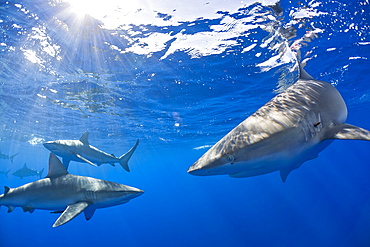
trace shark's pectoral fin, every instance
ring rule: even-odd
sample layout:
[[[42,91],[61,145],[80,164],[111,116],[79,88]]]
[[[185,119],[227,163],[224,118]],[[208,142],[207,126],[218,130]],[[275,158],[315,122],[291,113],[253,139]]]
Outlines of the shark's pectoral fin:
[[[75,154],[76,156],[77,157],[83,161],[93,166],[97,167],[98,166],[89,160],[85,158],[79,154]]]
[[[359,127],[348,124],[341,124],[329,129],[331,130],[326,133],[325,139],[339,139],[360,140],[366,140],[370,141],[370,131],[364,129]]]
[[[57,227],[64,224],[68,222],[74,218],[84,210],[90,205],[88,202],[79,202],[68,206],[61,215],[56,221],[53,225],[53,227]]]
[[[87,207],[84,212],[85,218],[87,221],[91,219],[95,212],[96,208],[94,207],[90,207],[92,206],[88,207]]]

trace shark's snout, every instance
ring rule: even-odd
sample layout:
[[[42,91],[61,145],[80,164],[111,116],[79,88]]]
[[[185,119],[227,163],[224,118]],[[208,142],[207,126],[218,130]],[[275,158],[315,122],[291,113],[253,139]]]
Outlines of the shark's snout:
[[[194,165],[190,167],[187,172],[188,173],[192,175],[196,175],[196,174],[198,170],[195,166],[194,168]]]
[[[192,175],[199,176],[205,176],[209,175],[209,171],[206,169],[204,169],[199,161],[199,160],[197,161],[189,168],[187,172]]]
[[[43,146],[49,150],[55,149],[55,145],[51,142],[45,142],[47,143],[43,143]]]
[[[144,191],[136,188],[135,189],[130,191],[129,199],[132,199],[138,197],[144,193]]]
[[[135,193],[136,197],[137,197],[143,194],[145,192],[142,190],[140,190]]]

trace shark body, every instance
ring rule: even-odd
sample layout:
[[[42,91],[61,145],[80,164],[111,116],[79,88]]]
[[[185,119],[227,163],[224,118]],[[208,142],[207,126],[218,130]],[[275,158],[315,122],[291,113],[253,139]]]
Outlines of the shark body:
[[[130,171],[128,164],[129,160],[139,144],[139,140],[137,140],[134,146],[125,154],[120,157],[116,157],[112,154],[106,153],[90,145],[88,139],[88,132],[85,132],[79,140],[59,140],[47,142],[43,144],[50,151],[58,156],[62,157],[64,166],[68,169],[69,163],[71,160],[79,162],[85,162],[91,165],[95,166],[99,166],[104,163],[108,163],[114,166],[114,163],[119,163],[126,171]]]
[[[41,179],[44,169],[38,172],[35,170],[28,168],[26,162],[23,167],[20,169],[12,173],[13,176],[16,176],[21,178],[22,180],[25,177],[32,176],[36,176],[36,175],[40,177],[40,179]]]
[[[6,176],[7,178],[10,171],[10,169],[6,171],[0,170],[0,174],[2,174]]]
[[[143,191],[139,189],[125,185],[89,177],[73,175],[68,173],[65,167],[55,155],[51,153],[49,159],[49,171],[46,178],[14,188],[5,187],[5,192],[0,197],[0,205],[4,205],[8,207],[8,212],[12,212],[15,207],[22,207],[24,212],[34,212],[35,209],[54,210],[54,213],[62,213],[52,227],[56,227],[64,224],[68,222],[84,211],[86,220],[89,220],[93,215],[96,209],[109,207],[126,203],[132,199],[141,195]]]
[[[237,126],[213,146],[188,169],[188,173],[199,176],[220,175],[227,174],[232,177],[238,178],[255,176],[280,171],[281,180],[285,182],[291,171],[298,168],[306,161],[313,159],[335,139],[347,139],[370,140],[370,131],[345,123],[347,116],[347,108],[343,99],[335,87],[327,82],[315,80],[300,67],[300,79],[280,94],[276,96]]]
[[[13,163],[13,159],[19,154],[17,153],[13,155],[9,155],[5,154],[0,151],[0,159],[4,159],[12,161],[10,162]]]

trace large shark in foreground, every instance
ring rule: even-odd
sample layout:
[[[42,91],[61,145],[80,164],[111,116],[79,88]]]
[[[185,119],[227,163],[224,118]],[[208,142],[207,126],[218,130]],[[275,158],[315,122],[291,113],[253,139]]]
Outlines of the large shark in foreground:
[[[370,140],[370,131],[345,123],[347,116],[347,109],[344,101],[335,87],[324,81],[315,80],[300,67],[300,79],[280,94],[276,96],[237,126],[213,146],[189,168],[188,173],[201,176],[227,174],[232,177],[238,178],[256,176],[276,171],[280,171],[281,178],[284,182],[291,171],[300,167],[304,162],[314,158],[335,139],[345,139]]]
[[[132,199],[141,195],[143,191],[139,189],[125,185],[89,177],[73,175],[68,173],[65,167],[55,155],[51,153],[49,160],[49,171],[47,177],[25,185],[12,189],[6,186],[4,194],[0,195],[0,205],[4,205],[8,207],[8,212],[12,212],[15,207],[22,207],[24,212],[32,212],[36,209],[53,210],[57,213],[62,213],[52,227],[56,227],[65,224],[74,218],[84,210],[86,220],[89,220],[93,215],[96,209],[109,207],[126,203]]]
[[[43,144],[46,148],[63,159],[63,163],[67,169],[71,160],[79,162],[85,162],[89,164],[94,166],[98,165],[99,166],[104,163],[109,163],[113,165],[118,162],[126,171],[130,171],[129,169],[128,162],[140,142],[137,140],[134,146],[125,154],[120,157],[116,157],[112,154],[106,153],[90,145],[88,139],[88,132],[85,132],[79,140],[59,140],[47,142]]]

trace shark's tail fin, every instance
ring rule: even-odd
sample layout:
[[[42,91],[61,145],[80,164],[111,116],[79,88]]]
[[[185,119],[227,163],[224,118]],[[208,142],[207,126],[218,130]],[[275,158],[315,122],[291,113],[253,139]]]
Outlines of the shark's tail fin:
[[[13,163],[13,159],[19,154],[17,153],[9,157],[9,159],[11,162],[12,163]]]
[[[8,175],[11,170],[10,168],[9,170],[5,171],[4,174],[7,178],[8,176]]]
[[[134,146],[125,154],[120,157],[119,158],[119,162],[124,169],[129,172],[130,170],[128,164],[129,159],[130,159],[137,147],[139,143],[139,140],[137,140]]]
[[[41,180],[42,177],[42,174],[44,170],[44,167],[42,170],[38,172],[38,174]]]

